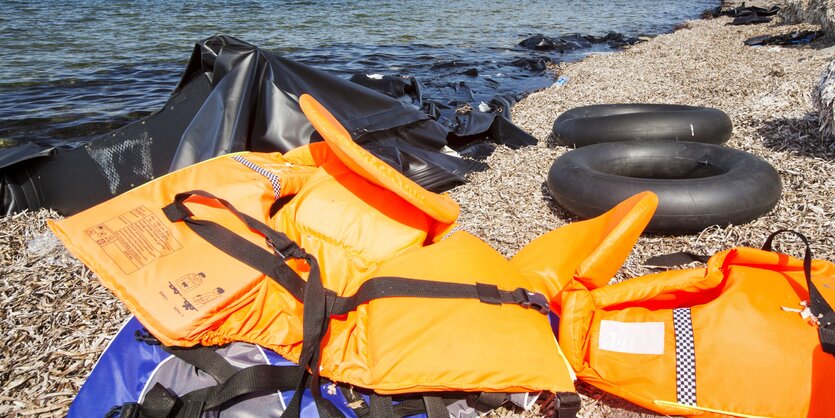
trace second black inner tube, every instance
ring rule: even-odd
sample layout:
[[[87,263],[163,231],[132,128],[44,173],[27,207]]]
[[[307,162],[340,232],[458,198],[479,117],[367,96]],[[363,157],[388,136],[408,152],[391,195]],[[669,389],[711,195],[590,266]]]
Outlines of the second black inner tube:
[[[732,123],[727,114],[716,108],[663,104],[604,104],[573,108],[563,113],[556,119],[553,129],[554,136],[558,144],[577,148],[603,142],[661,140],[684,141],[723,144],[730,138],[732,131]]]

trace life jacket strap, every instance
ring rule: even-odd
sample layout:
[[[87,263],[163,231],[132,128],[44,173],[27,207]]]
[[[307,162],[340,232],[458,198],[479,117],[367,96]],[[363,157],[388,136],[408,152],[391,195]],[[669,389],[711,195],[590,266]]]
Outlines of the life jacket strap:
[[[833,307],[834,301],[827,301],[817,287],[811,276],[811,265],[813,256],[808,239],[802,234],[796,231],[787,229],[781,229],[770,234],[760,249],[772,252],[774,239],[779,235],[789,233],[799,238],[805,246],[803,261],[804,276],[810,296],[809,309],[818,322],[818,334],[824,352],[835,355],[835,311]],[[687,252],[679,252],[651,257],[643,264],[654,267],[673,267],[694,262],[706,262],[711,257]]]
[[[217,385],[195,390],[184,395],[177,396],[158,383],[153,386],[146,395],[142,403],[127,403],[118,410],[119,415],[115,415],[115,409],[111,411],[109,416],[123,418],[166,417],[189,418],[199,418],[204,411],[218,409],[225,405],[233,404],[246,398],[253,393],[265,393],[292,390],[301,376],[301,370],[294,366],[256,365],[239,370],[227,379]]]
[[[370,399],[369,418],[385,418],[394,417],[394,408],[392,396],[372,395]]]
[[[210,347],[202,346],[186,348],[161,345],[163,350],[202,371],[208,374],[219,383],[227,381],[239,371],[233,366],[215,351],[215,347]]]
[[[336,296],[330,315],[342,315],[355,310],[361,305],[376,299],[396,297],[433,298],[458,299],[475,299],[488,304],[515,304],[526,308],[533,309],[545,315],[549,312],[550,306],[546,297],[540,293],[530,291],[523,288],[518,288],[512,291],[503,290],[494,285],[481,283],[471,284],[445,282],[398,277],[376,277],[365,281],[353,295],[345,297]]]
[[[818,319],[818,332],[820,341],[824,352],[835,355],[835,312],[832,305],[835,301],[827,301],[823,296],[812,279],[811,270],[811,265],[813,257],[810,244],[807,238],[802,234],[794,230],[782,229],[771,233],[761,248],[766,251],[772,251],[772,244],[775,237],[784,233],[789,233],[799,238],[805,246],[803,262],[803,270],[810,296],[810,311]]]
[[[307,258],[308,256],[298,245],[286,236],[254,218],[237,210],[230,203],[200,189],[177,194],[173,202],[163,208],[163,212],[171,222],[183,222],[196,234],[217,248],[274,280],[300,301],[304,299],[305,281],[284,262],[289,258]],[[237,217],[250,229],[262,235],[273,252],[272,253],[240,236],[223,226],[208,220],[195,219],[193,214],[186,205],[186,199],[192,196],[199,196],[217,201]]]

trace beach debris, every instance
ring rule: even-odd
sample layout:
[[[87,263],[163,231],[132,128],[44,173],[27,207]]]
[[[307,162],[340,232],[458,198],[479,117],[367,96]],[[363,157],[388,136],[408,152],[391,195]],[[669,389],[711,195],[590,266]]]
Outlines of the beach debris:
[[[588,48],[595,44],[606,43],[612,48],[620,48],[629,45],[633,45],[642,41],[640,37],[628,37],[621,33],[614,32],[610,32],[602,36],[571,34],[558,37],[550,37],[540,34],[531,36],[519,42],[518,46],[527,49],[542,51],[553,51],[562,52]]]
[[[570,77],[564,75],[560,75],[562,76],[559,76],[553,86],[560,87],[566,84],[570,79]]]
[[[733,7],[719,6],[714,9],[712,13],[713,17],[725,16],[734,17],[756,16],[765,17],[769,17],[778,13],[782,8],[778,5],[774,4],[768,9],[756,6],[746,6],[744,1],[740,7]]]
[[[778,13],[782,9],[777,5],[772,5],[769,9],[755,6],[746,7],[744,1],[742,6],[729,8],[724,6],[720,6],[715,8],[712,13],[712,17],[727,16],[735,18],[728,25],[746,25],[766,23],[770,22],[772,16]]]
[[[789,45],[800,45],[807,44],[823,36],[824,32],[821,30],[804,30],[777,35],[761,35],[752,37],[744,41],[744,45],[753,46],[776,45],[786,46]]]

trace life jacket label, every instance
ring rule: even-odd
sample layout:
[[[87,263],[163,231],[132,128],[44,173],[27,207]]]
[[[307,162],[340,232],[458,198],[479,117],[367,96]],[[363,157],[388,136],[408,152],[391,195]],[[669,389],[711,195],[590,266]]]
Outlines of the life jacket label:
[[[636,354],[660,355],[664,354],[665,342],[665,322],[624,322],[608,320],[600,320],[599,350]]]
[[[103,252],[113,260],[125,274],[131,274],[158,258],[179,250],[182,246],[156,215],[145,206],[141,206],[85,230],[86,235],[100,246]]]

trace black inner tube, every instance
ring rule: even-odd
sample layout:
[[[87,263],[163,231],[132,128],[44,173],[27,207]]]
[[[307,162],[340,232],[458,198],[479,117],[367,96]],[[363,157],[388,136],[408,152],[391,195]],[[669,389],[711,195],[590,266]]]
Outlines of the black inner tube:
[[[747,223],[771,210],[780,198],[781,182],[777,171],[764,160],[746,152],[711,144],[665,141],[635,141],[596,144],[569,152],[556,160],[549,171],[547,185],[557,203],[572,213],[583,218],[595,217],[610,209],[620,202],[640,192],[651,191],[659,197],[659,206],[646,230],[650,232],[669,233],[687,233],[698,232],[709,226]]]
[[[732,123],[729,117],[719,109],[682,105],[656,104],[605,104],[579,107],[568,110],[559,116],[554,123],[553,134],[558,144],[577,148],[603,142],[612,142],[637,140],[646,141],[664,140],[698,142],[722,144],[730,138],[732,131]]]
[[[727,170],[708,161],[677,157],[673,158],[660,156],[647,156],[643,157],[620,158],[606,161],[598,161],[591,165],[592,168],[604,173],[619,176],[642,179],[661,179],[665,180],[703,178],[717,176],[727,173]]]

